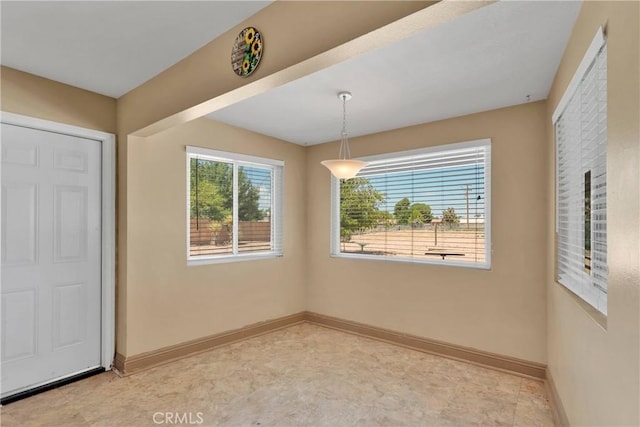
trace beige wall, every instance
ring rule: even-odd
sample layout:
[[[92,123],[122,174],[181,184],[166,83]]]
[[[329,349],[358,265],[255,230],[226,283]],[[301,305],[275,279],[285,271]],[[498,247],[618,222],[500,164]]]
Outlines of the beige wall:
[[[4,111],[101,131],[116,133],[116,100],[112,98],[6,67],[2,66],[0,76],[1,88],[0,109]]]
[[[282,78],[268,78],[282,70],[430,5],[431,1],[400,2],[396,1],[366,2],[340,2],[306,1],[302,2],[275,2],[147,82],[118,99],[117,112],[119,153],[127,153],[118,157],[118,246],[117,351],[124,355],[137,354],[127,347],[129,328],[129,288],[139,289],[142,284],[131,281],[134,276],[129,274],[129,238],[137,233],[129,223],[129,218],[138,214],[134,211],[129,215],[129,202],[135,199],[135,194],[129,194],[128,176],[139,168],[135,160],[136,143],[145,141],[139,136],[132,136],[133,132],[177,113],[181,117],[174,121],[179,124],[207,113],[198,107],[196,116],[191,109],[202,103],[242,87],[259,92],[288,81]],[[232,72],[229,61],[230,48],[240,29],[248,25],[256,26],[265,35],[265,54],[258,69],[249,78],[240,78]],[[452,19],[456,14],[480,6],[480,2],[472,7],[451,6],[452,12],[446,9],[438,15],[438,19]],[[245,324],[251,323],[255,316],[247,316]],[[316,66],[326,66],[330,63],[324,63]],[[215,332],[211,329],[205,335]]]
[[[305,259],[304,254],[305,218],[305,148],[208,120],[199,119],[129,145],[129,163],[135,166],[130,169],[128,183],[129,198],[128,273],[126,355],[130,356],[304,310]],[[284,257],[272,259],[197,266],[186,266],[186,144],[195,146],[285,160],[284,220]]]
[[[548,194],[554,194],[554,141],[551,124],[551,116],[599,26],[606,25],[608,40],[608,195],[608,315],[605,329],[592,318],[575,297],[554,281],[554,200],[549,205],[547,282],[548,292],[548,365],[571,425],[640,425],[640,310],[639,305],[640,283],[640,173],[640,95],[639,52],[640,2],[584,2],[549,95],[546,122],[548,126]]]
[[[546,267],[544,229],[547,223],[547,170],[548,154],[546,149],[545,116],[546,111],[544,101],[351,139],[352,155],[361,156],[471,140],[488,137],[492,138],[492,238],[493,250],[491,271],[462,268],[392,262],[341,259],[329,257],[330,174],[321,164],[321,160],[335,157],[338,149],[336,143],[309,147],[307,161],[307,236],[308,246],[307,269],[307,306],[311,311],[500,354],[542,363],[546,361],[545,273]]]

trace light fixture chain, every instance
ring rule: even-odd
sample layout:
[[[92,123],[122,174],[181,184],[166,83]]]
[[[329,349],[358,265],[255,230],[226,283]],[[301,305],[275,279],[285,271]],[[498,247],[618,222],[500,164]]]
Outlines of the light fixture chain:
[[[343,136],[346,135],[346,96],[342,96],[343,106],[343,117],[342,130],[342,134]]]
[[[341,96],[343,103],[343,117],[341,137],[340,155],[340,159],[350,159],[351,155],[348,143],[348,137],[346,127],[346,115],[347,117],[346,108],[347,95],[343,95]]]

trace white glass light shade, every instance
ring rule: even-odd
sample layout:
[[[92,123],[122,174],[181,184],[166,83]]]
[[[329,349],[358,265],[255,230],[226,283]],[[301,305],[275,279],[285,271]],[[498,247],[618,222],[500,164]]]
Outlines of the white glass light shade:
[[[366,166],[366,162],[358,160],[348,159],[341,159],[339,160],[326,160],[321,162],[322,165],[328,168],[335,177],[339,179],[349,179],[355,177],[358,172],[365,166]]]

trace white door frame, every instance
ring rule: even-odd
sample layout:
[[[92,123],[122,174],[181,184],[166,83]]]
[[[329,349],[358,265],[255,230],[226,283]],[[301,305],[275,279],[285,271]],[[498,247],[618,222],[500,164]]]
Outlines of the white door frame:
[[[100,142],[102,158],[101,188],[102,192],[101,205],[102,226],[101,293],[101,366],[107,370],[111,369],[115,352],[115,135],[103,132],[7,112],[0,111],[0,122],[34,129],[59,133],[94,140]]]

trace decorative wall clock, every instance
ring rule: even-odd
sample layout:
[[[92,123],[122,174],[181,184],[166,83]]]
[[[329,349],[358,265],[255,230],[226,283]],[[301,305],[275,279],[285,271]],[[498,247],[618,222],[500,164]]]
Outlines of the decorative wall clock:
[[[263,39],[261,33],[253,27],[246,27],[238,35],[233,45],[231,56],[231,62],[233,70],[238,76],[247,77],[256,69],[261,59],[263,52]]]

